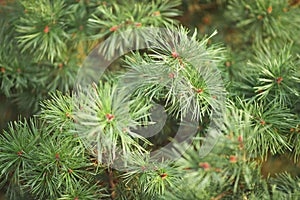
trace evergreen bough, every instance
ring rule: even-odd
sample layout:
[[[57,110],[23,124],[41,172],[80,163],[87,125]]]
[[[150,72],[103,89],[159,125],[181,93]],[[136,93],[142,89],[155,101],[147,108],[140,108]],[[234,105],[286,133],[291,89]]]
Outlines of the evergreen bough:
[[[299,1],[277,0],[238,1],[226,0],[183,1],[155,0],[151,1],[85,0],[74,1],[66,0],[57,1],[45,0],[1,1],[0,14],[0,66],[1,94],[16,101],[20,109],[27,110],[25,114],[35,114],[28,119],[22,118],[10,123],[0,136],[0,184],[9,199],[180,199],[296,199],[300,198],[299,175],[286,172],[271,177],[260,172],[264,162],[271,157],[282,155],[290,158],[295,164],[299,162],[300,148],[299,127],[300,61],[299,54],[300,16]],[[129,52],[113,64],[112,70],[85,88],[76,88],[77,74],[90,51],[106,38],[113,38],[100,49],[108,58],[113,57],[117,50],[124,51],[125,45],[114,39],[120,37],[134,43],[138,50],[142,41],[147,41],[151,48]],[[178,16],[191,5],[195,5],[204,13],[212,13],[220,30],[217,36],[206,15],[202,20],[211,36],[204,36],[200,33],[178,25]],[[172,139],[183,121],[185,128],[191,125],[189,120],[196,121],[196,129],[189,142],[177,143]],[[210,136],[210,127],[213,123],[221,134],[213,138],[214,142],[210,152],[203,157],[203,147]],[[153,159],[151,153],[171,142],[175,143],[173,149],[157,159]],[[134,34],[144,27],[162,27],[164,31],[156,35],[152,33]],[[165,124],[159,125],[164,115],[154,116],[158,104],[165,109]],[[158,125],[160,133],[148,138],[145,130],[154,130]],[[178,154],[178,159],[170,160],[167,154]],[[114,168],[117,163],[125,166],[121,170]],[[224,37],[226,31],[230,31],[231,37]],[[221,121],[214,122],[215,118],[221,116]]]

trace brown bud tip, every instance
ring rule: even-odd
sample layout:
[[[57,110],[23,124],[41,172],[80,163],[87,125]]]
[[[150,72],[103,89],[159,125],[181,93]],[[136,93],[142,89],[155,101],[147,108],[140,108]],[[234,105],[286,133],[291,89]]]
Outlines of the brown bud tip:
[[[170,78],[174,78],[175,77],[174,73],[171,73],[167,76]]]
[[[269,6],[267,10],[267,12],[269,15],[272,11],[272,6]]]
[[[258,18],[256,19],[262,20],[264,18],[262,17],[264,16],[260,15],[256,17]]]
[[[46,26],[43,31],[44,33],[48,33],[49,32],[49,28],[50,27]]]
[[[203,163],[199,163],[199,167],[204,168],[202,169],[206,170],[210,169],[210,167],[209,163],[205,162]]]
[[[223,170],[220,168],[215,168],[216,173],[217,172],[221,172]]]
[[[202,22],[207,25],[211,24],[211,17],[212,16],[208,15],[202,18]]]
[[[203,89],[196,89],[196,93],[201,94],[203,91]]]
[[[261,120],[260,123],[261,125],[265,125],[267,123],[263,120]]]
[[[142,25],[142,23],[136,23],[135,26],[137,27],[141,27]]]
[[[153,16],[160,16],[161,12],[160,14],[160,11],[157,11],[153,13]]]
[[[171,55],[172,55],[173,58],[178,58],[179,56],[174,50]]]
[[[279,85],[283,80],[283,79],[284,78],[280,77],[279,78],[278,77],[276,81]]]
[[[2,73],[5,73],[6,69],[5,71],[5,68],[2,67],[1,70]]]
[[[109,29],[112,33],[113,32],[116,31],[119,27],[120,26],[114,26]]]
[[[21,156],[22,155],[22,151],[20,151],[16,153],[18,154],[16,155]]]
[[[105,115],[108,121],[111,121],[115,118],[114,115],[108,113],[108,114]]]
[[[243,142],[243,138],[241,134],[239,137],[238,135],[238,140],[239,142]]]
[[[230,67],[231,65],[232,64],[228,61],[225,62],[226,67]]]
[[[232,163],[236,163],[237,161],[237,157],[232,155],[231,155],[229,159],[230,162]]]
[[[69,169],[68,172],[71,173],[74,171],[71,169]]]
[[[168,176],[167,173],[164,173],[160,175],[162,179],[164,179]]]
[[[71,116],[67,111],[66,116],[67,118],[71,118]]]
[[[291,127],[290,132],[294,132],[295,130],[296,129],[292,128]]]
[[[81,24],[79,27],[79,30],[83,30],[84,28]]]
[[[58,160],[60,157],[58,153],[56,153],[55,156],[56,159]]]

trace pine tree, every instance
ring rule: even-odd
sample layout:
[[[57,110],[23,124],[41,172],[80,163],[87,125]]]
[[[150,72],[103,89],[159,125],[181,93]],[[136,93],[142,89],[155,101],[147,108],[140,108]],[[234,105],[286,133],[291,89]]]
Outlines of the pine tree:
[[[299,199],[300,113],[300,50],[298,37],[300,33],[300,2],[284,0],[260,0],[254,1],[238,0],[167,0],[135,1],[63,0],[59,1],[45,0],[19,0],[15,1],[0,1],[0,65],[1,95],[8,101],[14,101],[21,116],[4,128],[0,136],[0,186],[8,199],[86,199],[173,199],[216,199]],[[275,174],[265,173],[263,169],[269,160],[283,157],[290,161],[289,165],[296,170],[282,170]]]

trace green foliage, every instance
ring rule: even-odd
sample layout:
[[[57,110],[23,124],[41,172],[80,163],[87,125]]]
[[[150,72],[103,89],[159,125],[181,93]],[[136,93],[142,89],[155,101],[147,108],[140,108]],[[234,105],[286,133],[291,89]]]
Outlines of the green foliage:
[[[25,168],[29,168],[33,158],[32,154],[33,150],[32,147],[38,143],[41,138],[40,132],[37,126],[36,121],[30,120],[29,122],[25,121],[23,122],[19,122],[11,123],[8,130],[4,132],[1,136],[0,144],[1,157],[0,161],[1,175],[2,179],[1,186],[8,181],[12,184],[20,184],[20,175]]]
[[[266,158],[268,152],[275,154],[281,152],[281,153],[290,149],[287,139],[291,128],[295,127],[298,121],[295,115],[290,113],[289,109],[283,108],[279,105],[273,102],[267,104],[263,102],[255,102],[251,103],[245,104],[241,107],[247,115],[247,121],[245,126],[251,127],[250,132],[244,132],[244,134],[247,134],[248,142],[247,149],[252,153],[254,157],[259,157]]]
[[[299,32],[299,3],[295,1],[279,0],[238,1],[234,0],[185,0],[182,8],[179,0],[126,1],[70,0],[19,0],[0,4],[0,93],[15,101],[20,108],[36,113],[35,117],[10,123],[0,136],[0,187],[5,189],[9,199],[55,199],[60,200],[75,199],[141,199],[165,200],[174,199],[299,199],[299,177],[287,172],[271,176],[262,173],[263,163],[271,156],[281,155],[288,156],[297,164],[300,153],[299,89],[300,83]],[[79,82],[77,75],[95,75],[84,62],[85,56],[101,41],[104,46],[97,49],[105,59],[112,58],[120,53],[125,55],[115,62],[109,72],[86,87],[75,87]],[[195,9],[202,16],[201,25],[194,31],[179,25],[180,9],[188,8],[192,12],[190,4],[197,5]],[[196,129],[191,141],[177,142],[176,137],[185,137],[183,133],[175,135],[186,127],[192,135],[191,127]],[[155,155],[155,151],[171,144],[172,147]],[[128,44],[137,49],[128,53]],[[217,20],[221,26],[209,25]],[[208,36],[201,36],[203,32],[213,33]],[[168,160],[175,154],[178,160]],[[217,36],[216,27],[222,27]],[[212,150],[204,156],[207,147]],[[149,49],[141,49],[146,45],[150,45]],[[222,40],[222,45],[215,43]]]
[[[87,168],[91,167],[92,163],[84,156],[84,149],[80,145],[76,145],[76,142],[66,138],[58,140],[54,137],[49,137],[40,142],[36,148],[32,148],[35,153],[33,153],[33,159],[31,163],[31,167],[25,170],[21,180],[25,183],[23,187],[28,188],[33,195],[40,199],[49,198],[54,199],[61,193],[64,191],[73,191],[75,186],[79,181],[83,181],[84,184],[89,184],[88,177],[91,172],[87,171]]]
[[[295,102],[299,96],[299,89],[300,77],[297,73],[300,69],[297,57],[293,56],[291,52],[291,46],[283,46],[285,47],[278,52],[277,48],[271,49],[267,47],[262,47],[262,50],[256,50],[257,54],[254,61],[249,63],[249,67],[254,71],[251,73],[252,77],[256,75],[256,83],[254,88],[257,95],[258,99],[266,99],[270,101],[276,101],[283,105],[290,106],[295,104]]]
[[[142,145],[140,145],[138,140],[141,140],[146,143],[150,143],[146,139],[134,132],[134,130],[137,126],[141,125],[139,120],[147,117],[149,108],[147,105],[138,110],[134,109],[130,110],[134,101],[127,98],[129,96],[124,96],[125,92],[118,90],[117,85],[111,85],[108,83],[104,83],[100,82],[98,87],[95,83],[87,92],[85,91],[78,95],[81,108],[75,111],[76,131],[79,137],[83,138],[88,148],[96,152],[99,162],[104,162],[110,165],[118,157],[126,157],[133,152],[137,151],[141,153],[146,152]]]
[[[99,188],[94,175],[102,173],[101,169],[97,169],[88,158],[88,155],[78,139],[71,139],[68,137],[61,138],[51,134],[37,119],[28,121],[11,124],[8,131],[3,133],[0,140],[1,150],[0,164],[2,181],[1,182],[2,187],[7,184],[9,194],[11,199],[17,198],[26,198],[22,195],[29,193],[37,199],[55,199],[64,193],[66,198],[69,195],[76,195],[89,198],[97,196],[104,196],[105,187]],[[78,189],[78,184],[87,190]],[[15,194],[19,189],[21,197]],[[18,196],[13,198],[13,194]]]
[[[180,12],[176,8],[180,3],[180,1],[160,1],[146,2],[133,1],[130,3],[121,1],[113,0],[106,2],[92,1],[88,2],[83,0],[77,1],[68,1],[70,0],[56,1],[45,0],[37,1],[30,1],[23,0],[10,3],[5,6],[1,6],[1,15],[0,46],[1,91],[8,97],[13,97],[21,109],[33,113],[39,111],[39,101],[48,97],[48,92],[53,92],[57,90],[64,92],[72,90],[74,86],[78,69],[82,64],[83,59],[97,43],[98,39],[102,39],[119,31],[108,30],[113,26],[117,26],[124,23],[121,29],[130,31],[134,26],[137,30],[140,26],[170,26],[176,22],[171,17],[179,16]],[[114,45],[109,47],[105,51],[108,56],[116,48]]]
[[[57,92],[50,95],[51,99],[47,100],[46,100],[41,104],[42,110],[40,115],[43,120],[45,120],[48,125],[49,129],[56,130],[60,130],[60,132],[64,132],[64,133],[73,126],[74,114],[74,102],[72,101],[72,97],[68,95],[63,95],[61,92],[57,91]]]
[[[283,41],[283,42],[290,41],[295,39],[295,32],[299,33],[300,29],[298,15],[298,8],[291,6],[287,0],[276,0],[278,1],[268,0],[248,1],[244,0],[240,1],[234,0],[230,0],[228,7],[230,19],[235,22],[237,27],[245,29],[246,38],[248,38],[248,41],[253,42],[259,45],[262,45],[274,39],[278,42]]]
[[[299,187],[299,180],[298,176],[297,178],[292,177],[291,175],[287,173],[282,173],[284,174],[278,174],[278,177],[274,178],[270,180],[276,187],[278,192],[282,193],[282,197],[283,196],[287,199],[296,199],[298,198],[300,194]]]
[[[211,113],[211,109],[216,103],[215,95],[222,96],[223,93],[221,84],[220,75],[214,68],[224,59],[222,53],[224,50],[217,45],[213,45],[207,48],[207,43],[210,37],[198,40],[196,30],[190,38],[189,31],[182,27],[175,30],[169,29],[160,33],[151,35],[150,41],[153,52],[143,55],[138,54],[133,54],[133,58],[128,56],[125,61],[129,70],[123,77],[125,86],[133,89],[133,93],[138,96],[144,96],[149,101],[165,102],[165,106],[169,112],[173,114],[176,118],[182,118],[186,117],[198,120],[202,118],[205,114]],[[168,40],[172,37],[172,41]],[[189,114],[192,116],[187,116]]]
[[[67,34],[64,30],[65,23],[63,21],[65,11],[64,10],[65,6],[63,1],[56,1],[52,4],[47,0],[42,1],[30,1],[32,2],[25,1],[21,2],[26,10],[25,16],[22,16],[16,23],[17,41],[23,53],[27,51],[32,54],[37,60],[41,60],[45,58],[53,62],[54,58],[62,59],[62,55],[66,53],[67,46],[66,45],[65,40],[69,39]]]

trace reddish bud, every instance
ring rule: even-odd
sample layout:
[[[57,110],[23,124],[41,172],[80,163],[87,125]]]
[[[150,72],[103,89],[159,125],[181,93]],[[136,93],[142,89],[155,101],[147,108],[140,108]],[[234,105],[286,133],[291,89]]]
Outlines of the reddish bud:
[[[241,134],[239,137],[238,135],[238,140],[239,142],[243,142],[243,138]]]
[[[209,25],[211,22],[211,16],[210,15],[206,15],[206,16],[202,18],[202,22],[207,25]]]
[[[217,96],[212,96],[213,99],[217,99]]]
[[[114,115],[110,114],[107,114],[105,115],[108,121],[111,121],[115,118]]]
[[[114,26],[109,29],[112,33],[113,32],[116,31],[119,27],[120,26]]]
[[[142,23],[136,23],[135,26],[137,27],[141,27],[142,25]]]
[[[74,200],[79,200],[79,198],[77,197],[75,197]]]
[[[153,13],[153,16],[160,16],[161,15],[160,11],[157,11]]]
[[[44,33],[48,33],[49,32],[49,28],[50,27],[46,26],[43,31]]]
[[[16,155],[21,156],[22,155],[22,151],[20,151],[16,153],[18,154]]]
[[[279,85],[283,80],[283,79],[284,78],[280,77],[279,78],[278,77],[276,81]]]
[[[199,163],[199,167],[203,168],[205,170],[209,170],[211,168],[209,164],[210,163],[205,162],[203,163]]]
[[[294,132],[295,130],[296,129],[292,128],[291,127],[290,132]]]
[[[237,161],[237,157],[232,155],[231,155],[229,159],[230,162],[232,163],[236,163]]]
[[[55,157],[57,161],[60,157],[58,153],[56,153],[55,156]]]
[[[243,149],[244,148],[244,144],[242,143],[240,143],[239,146],[240,149]]]
[[[179,56],[174,50],[171,55],[172,55],[173,58],[178,58]]]
[[[167,173],[164,173],[160,175],[162,179],[164,179],[168,176]]]
[[[142,171],[145,171],[146,169],[145,165],[144,167],[143,165],[141,168]]]
[[[267,12],[269,15],[272,11],[272,6],[269,6],[267,10]]]
[[[259,90],[258,92],[260,95],[263,91],[264,90]]]
[[[267,123],[263,120],[261,120],[260,123],[261,125],[265,125]]]
[[[175,77],[174,73],[171,73],[167,76],[170,78],[174,78]]]
[[[203,91],[203,89],[196,89],[196,93],[201,94]]]
[[[61,62],[58,66],[61,70],[63,66],[63,65]]]
[[[230,67],[231,65],[232,64],[228,61],[225,62],[226,67]]]
[[[215,168],[216,173],[217,172],[221,172],[223,170],[220,168]]]
[[[67,118],[71,118],[71,116],[67,111],[66,116]]]
[[[2,67],[1,70],[2,73],[5,73],[6,69],[5,71],[5,68]]]
[[[74,171],[72,169],[68,169],[68,172],[71,173]]]

